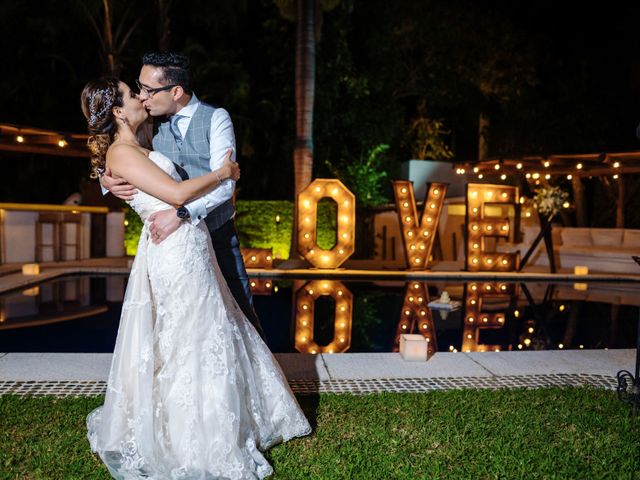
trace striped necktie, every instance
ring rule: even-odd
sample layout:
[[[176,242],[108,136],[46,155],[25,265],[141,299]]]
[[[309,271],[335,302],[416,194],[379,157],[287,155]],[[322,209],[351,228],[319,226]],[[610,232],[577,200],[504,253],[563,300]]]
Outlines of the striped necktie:
[[[179,119],[183,118],[184,116],[175,114],[170,119],[170,130],[175,139],[178,148],[182,148],[183,139],[182,135],[179,129],[178,124]]]

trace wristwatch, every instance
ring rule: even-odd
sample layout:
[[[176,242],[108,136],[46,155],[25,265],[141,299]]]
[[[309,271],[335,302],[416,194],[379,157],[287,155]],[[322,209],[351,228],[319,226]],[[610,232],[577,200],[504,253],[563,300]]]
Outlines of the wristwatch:
[[[187,208],[183,206],[181,206],[176,210],[177,217],[184,220],[184,219],[188,219],[190,216],[190,214]]]

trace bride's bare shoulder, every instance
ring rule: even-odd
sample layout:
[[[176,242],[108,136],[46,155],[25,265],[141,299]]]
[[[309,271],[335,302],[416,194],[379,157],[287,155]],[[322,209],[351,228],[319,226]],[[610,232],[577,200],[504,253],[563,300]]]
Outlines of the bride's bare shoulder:
[[[135,156],[140,156],[147,157],[145,150],[140,147],[134,145],[123,143],[114,143],[109,146],[107,153],[107,157]]]
[[[107,165],[116,163],[128,162],[138,160],[145,160],[148,156],[145,150],[139,147],[132,145],[121,143],[114,143],[107,149],[106,158]]]

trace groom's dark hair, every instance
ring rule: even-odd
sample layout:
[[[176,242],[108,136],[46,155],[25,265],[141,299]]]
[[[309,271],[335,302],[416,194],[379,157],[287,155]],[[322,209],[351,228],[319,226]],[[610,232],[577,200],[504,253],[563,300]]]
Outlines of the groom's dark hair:
[[[147,65],[157,67],[162,69],[162,81],[167,85],[180,85],[188,96],[192,94],[191,86],[190,63],[189,58],[184,54],[176,52],[148,52],[143,55],[142,61],[143,65]]]

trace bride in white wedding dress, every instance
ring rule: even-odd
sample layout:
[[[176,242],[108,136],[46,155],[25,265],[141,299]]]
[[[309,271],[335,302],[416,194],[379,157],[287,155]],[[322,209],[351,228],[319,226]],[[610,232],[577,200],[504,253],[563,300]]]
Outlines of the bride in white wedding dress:
[[[82,94],[82,107],[89,126],[93,173],[97,174],[107,166],[114,176],[122,177],[140,190],[129,204],[145,222],[127,288],[104,404],[87,416],[88,436],[92,450],[99,454],[114,478],[158,480],[171,479],[263,479],[274,471],[261,452],[280,442],[310,433],[311,428],[295,399],[276,360],[236,303],[219,271],[208,231],[202,221],[197,227],[186,221],[175,232],[157,246],[150,241],[146,220],[153,212],[184,203],[207,192],[229,178],[238,179],[239,169],[228,155],[223,167],[209,174],[182,182],[171,161],[158,152],[147,152],[136,142],[135,132],[148,116],[136,95],[123,83],[111,77],[88,83]]]

